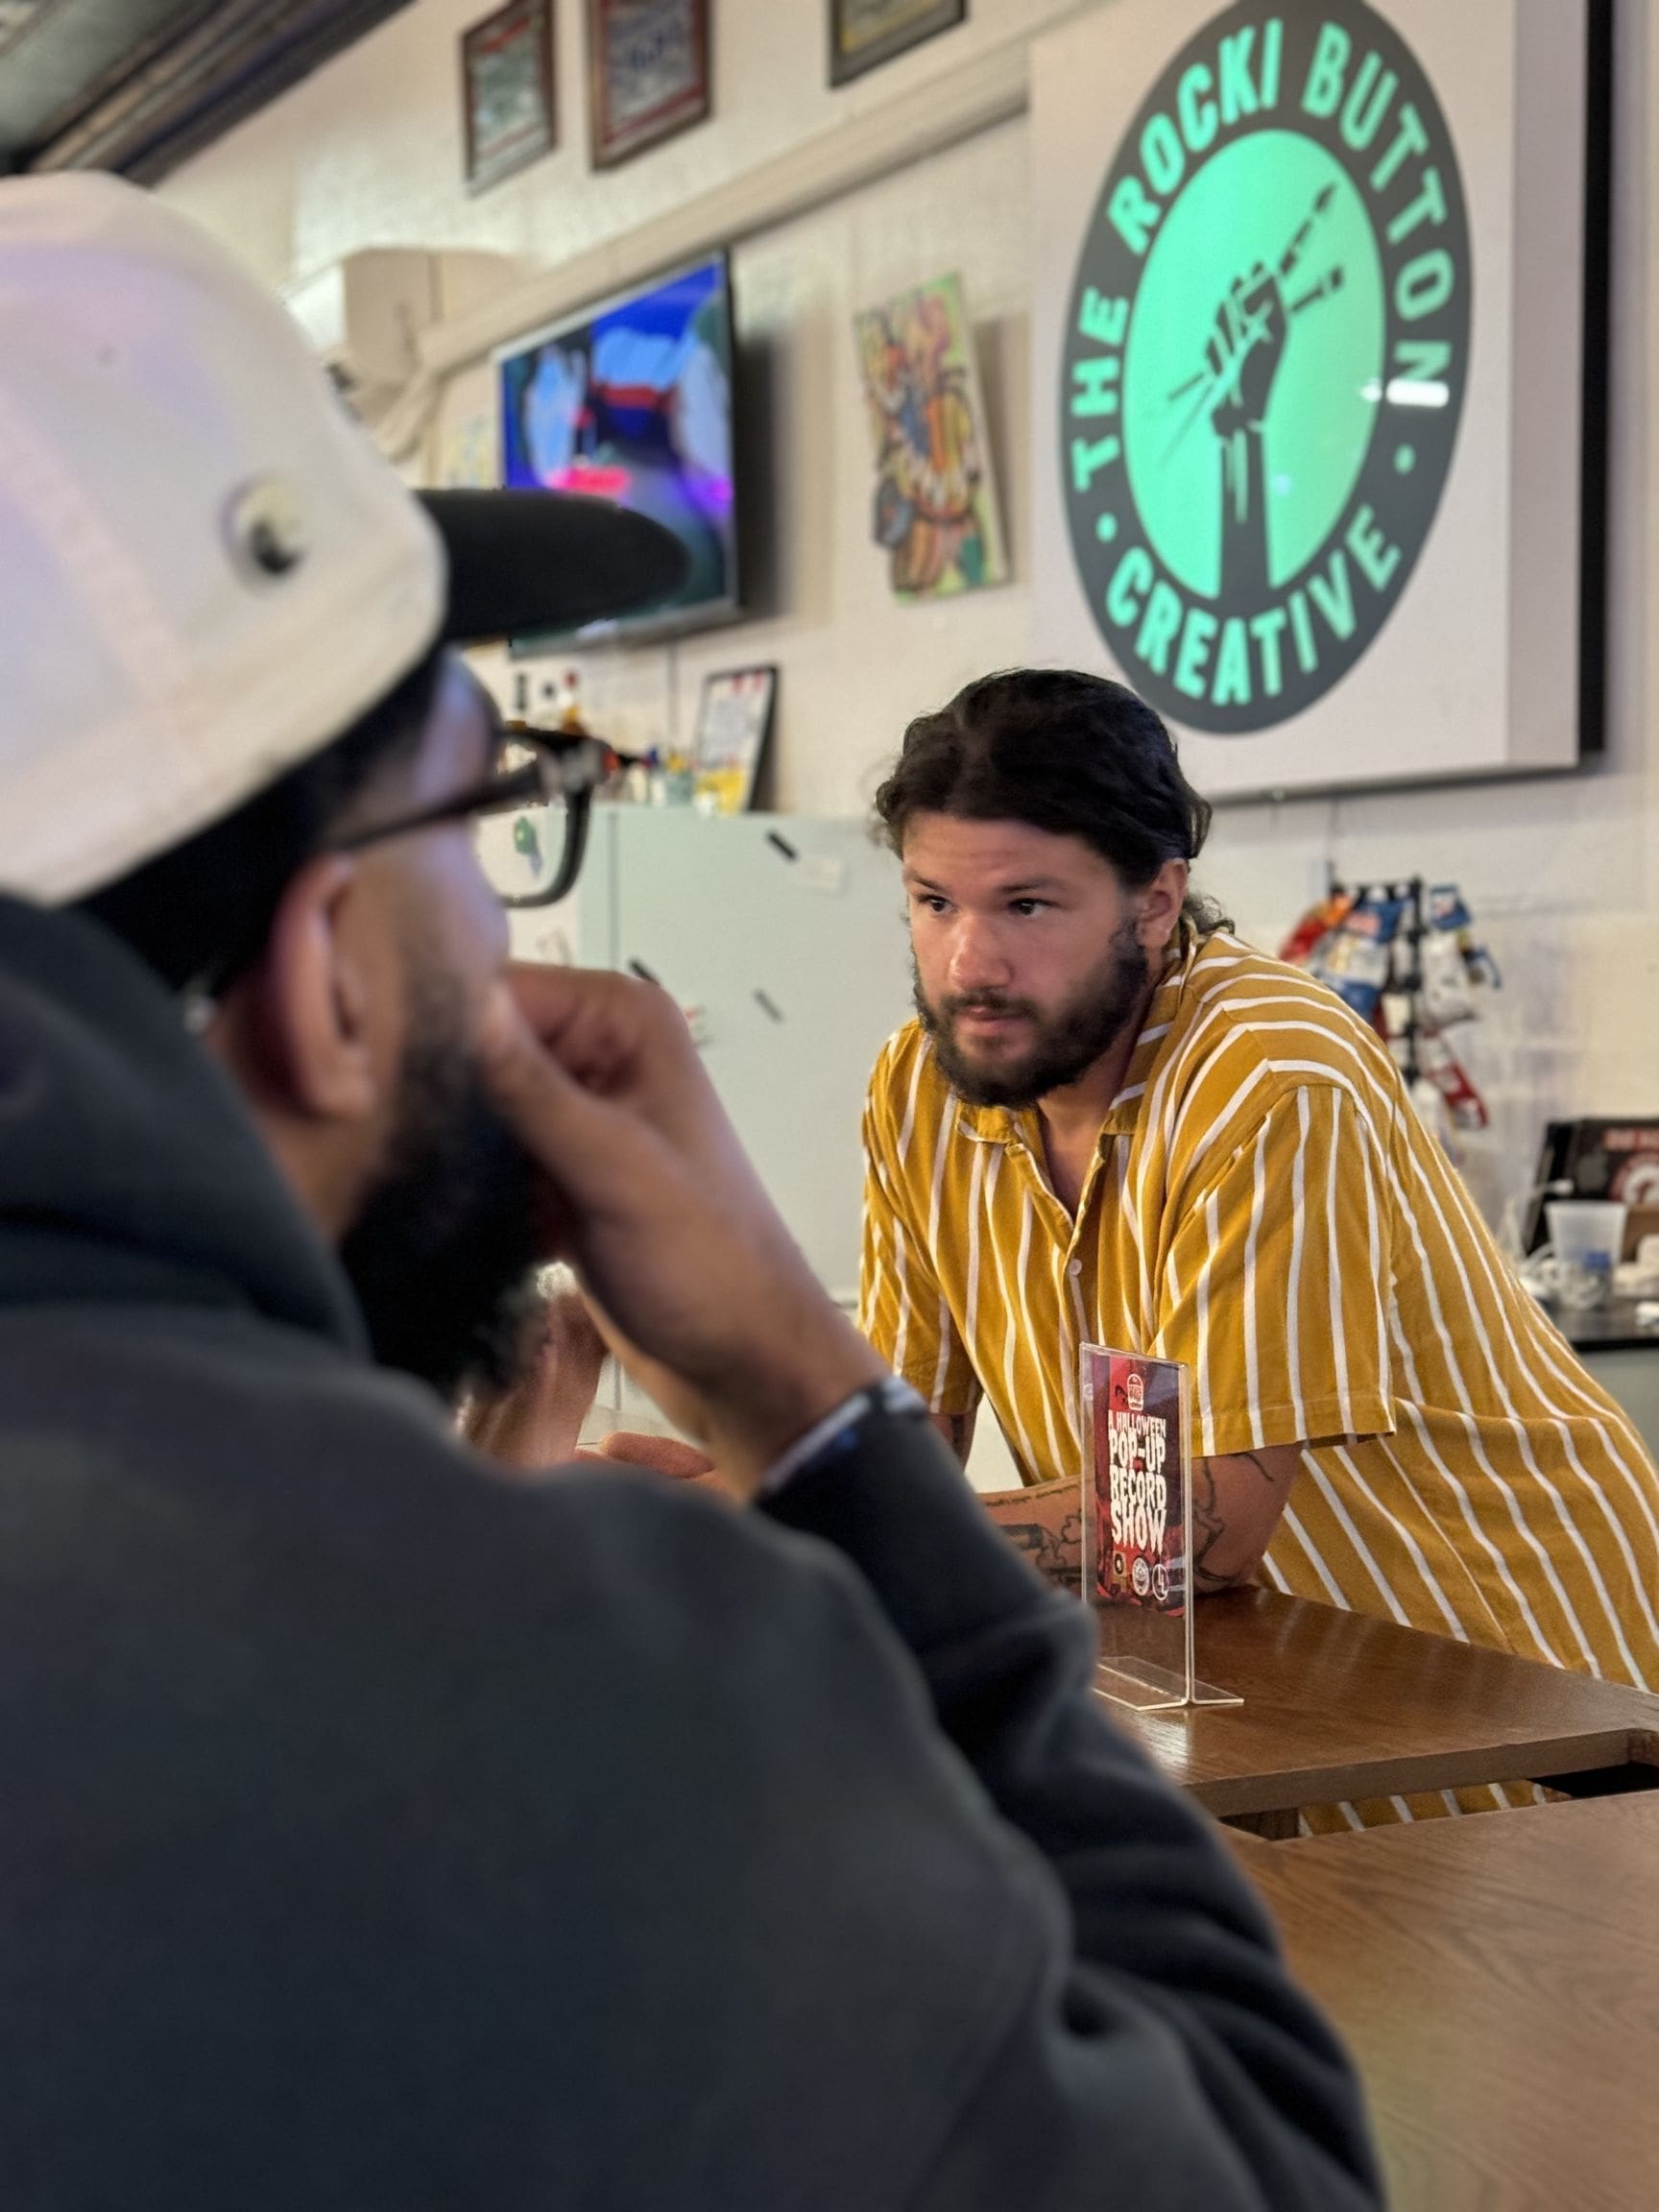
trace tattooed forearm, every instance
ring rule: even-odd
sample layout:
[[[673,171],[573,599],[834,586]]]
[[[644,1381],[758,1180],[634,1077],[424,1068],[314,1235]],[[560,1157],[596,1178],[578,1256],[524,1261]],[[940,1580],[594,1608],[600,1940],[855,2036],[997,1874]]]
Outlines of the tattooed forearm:
[[[1234,1587],[1253,1574],[1265,1551],[1285,1503],[1301,1454],[1301,1446],[1285,1446],[1194,1461],[1192,1472],[1193,1587],[1197,1594],[1214,1593]]]
[[[1230,1455],[1234,1463],[1246,1463],[1253,1468],[1262,1480],[1270,1485],[1285,1479],[1284,1473],[1276,1471],[1263,1455],[1253,1452]]]
[[[1230,1587],[1233,1578],[1231,1574],[1216,1572],[1209,1563],[1215,1549],[1226,1537],[1226,1527],[1217,1509],[1214,1478],[1206,1461],[1196,1461],[1192,1470],[1192,1500],[1193,1586],[1196,1593],[1215,1592]]]
[[[997,1516],[1006,1537],[1027,1555],[1045,1577],[1071,1593],[1077,1590],[1081,1572],[1082,1522],[1080,1509],[1073,1509],[1054,1524],[1037,1520],[1015,1520]]]

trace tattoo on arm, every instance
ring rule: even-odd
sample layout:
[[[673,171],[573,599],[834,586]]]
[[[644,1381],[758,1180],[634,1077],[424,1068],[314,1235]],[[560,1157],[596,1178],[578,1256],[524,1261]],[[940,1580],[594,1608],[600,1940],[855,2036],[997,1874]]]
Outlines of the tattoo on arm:
[[[1022,1551],[1045,1577],[1070,1592],[1076,1592],[1081,1567],[1082,1520],[1080,1509],[1069,1512],[1057,1529],[1042,1522],[998,1522],[1003,1533],[1016,1548]]]
[[[945,1417],[949,1423],[949,1444],[960,1461],[966,1462],[973,1436],[974,1414],[954,1414]]]
[[[1207,1564],[1213,1551],[1224,1541],[1228,1531],[1217,1502],[1214,1474],[1208,1460],[1196,1460],[1192,1472],[1193,1583],[1195,1593],[1216,1593],[1233,1587],[1238,1578],[1238,1571],[1229,1573]],[[1270,1489],[1280,1479],[1255,1452],[1226,1455],[1230,1464],[1248,1464]]]
[[[1231,1577],[1214,1572],[1206,1564],[1211,1553],[1225,1535],[1225,1526],[1218,1513],[1214,1479],[1206,1461],[1194,1461],[1192,1471],[1193,1583],[1195,1592],[1218,1591],[1229,1587]]]

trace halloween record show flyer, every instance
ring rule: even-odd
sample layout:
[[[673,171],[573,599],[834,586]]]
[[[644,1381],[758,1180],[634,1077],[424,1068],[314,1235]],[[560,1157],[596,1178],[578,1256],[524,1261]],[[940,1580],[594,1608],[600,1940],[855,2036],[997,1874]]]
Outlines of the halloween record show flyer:
[[[1190,1373],[1183,1363],[1085,1344],[1080,1360],[1089,1451],[1084,1479],[1085,1553],[1082,1593],[1095,1611],[1099,1643],[1095,1691],[1108,1700],[1148,1711],[1193,1705],[1237,1705],[1238,1695],[1200,1678],[1197,1671],[1190,1570]]]
[[[1090,1347],[1084,1348],[1085,1388],[1091,1401],[1094,1478],[1094,1570],[1092,1594],[1097,1601],[1129,1605],[1178,1617],[1185,1612],[1188,1590],[1185,1524],[1186,1373],[1180,1363]]]

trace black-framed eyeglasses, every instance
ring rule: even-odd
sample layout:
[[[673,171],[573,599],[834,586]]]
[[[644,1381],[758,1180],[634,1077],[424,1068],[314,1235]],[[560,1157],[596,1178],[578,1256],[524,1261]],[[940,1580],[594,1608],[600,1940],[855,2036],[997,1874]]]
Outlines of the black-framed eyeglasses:
[[[452,821],[471,818],[480,824],[480,855],[493,887],[505,905],[522,909],[553,904],[566,896],[576,883],[584,858],[593,793],[621,769],[645,764],[641,757],[622,752],[591,734],[541,730],[518,722],[499,728],[495,768],[488,778],[444,800],[392,820],[356,829],[331,840],[329,850],[347,852]],[[535,808],[562,808],[564,828],[556,859],[547,823],[534,820]]]
[[[541,730],[516,722],[496,725],[493,750],[495,765],[490,776],[442,801],[330,838],[324,850],[345,853],[456,820],[476,820],[481,863],[496,896],[510,908],[531,908],[554,904],[573,890],[584,859],[593,793],[621,769],[650,764],[643,757],[620,751],[591,734]],[[186,1028],[198,1034],[209,1025],[224,989],[256,953],[263,929],[220,956],[183,987],[180,998]],[[554,808],[563,810],[563,827],[554,852]]]

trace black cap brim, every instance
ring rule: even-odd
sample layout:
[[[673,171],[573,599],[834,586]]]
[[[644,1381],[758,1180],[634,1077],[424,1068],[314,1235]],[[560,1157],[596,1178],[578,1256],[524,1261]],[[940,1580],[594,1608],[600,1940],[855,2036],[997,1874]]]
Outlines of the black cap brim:
[[[448,594],[441,637],[453,644],[569,631],[586,624],[648,609],[670,598],[685,580],[689,556],[681,541],[661,524],[603,499],[535,490],[425,490],[418,494],[444,540],[448,561]]]

